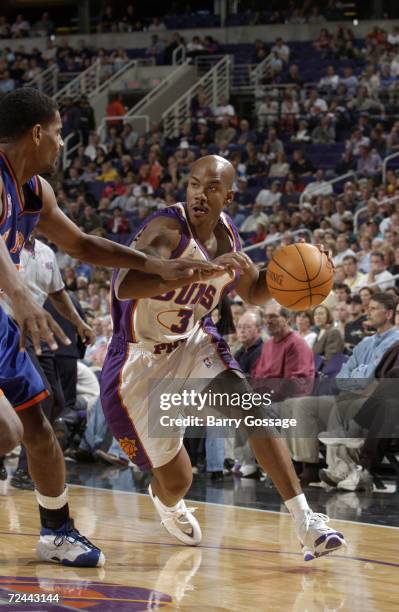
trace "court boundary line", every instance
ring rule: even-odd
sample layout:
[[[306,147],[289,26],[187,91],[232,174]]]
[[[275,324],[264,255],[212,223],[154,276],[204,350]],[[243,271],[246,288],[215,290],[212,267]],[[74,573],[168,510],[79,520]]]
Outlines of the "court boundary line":
[[[210,502],[195,500],[188,498],[183,498],[187,501],[196,504],[210,505],[218,507],[225,507],[244,510],[282,515],[288,517],[290,516],[289,511],[285,512],[254,508],[229,504]],[[110,489],[102,487],[94,487],[86,485],[68,484],[68,487],[82,488],[95,490],[112,492],[116,492],[128,495],[135,495],[149,497],[149,494],[132,491],[127,491],[116,489]],[[344,519],[333,518],[330,520],[356,525],[365,525],[373,527],[391,529],[399,530],[399,527],[395,526],[375,524],[366,522],[348,520]]]

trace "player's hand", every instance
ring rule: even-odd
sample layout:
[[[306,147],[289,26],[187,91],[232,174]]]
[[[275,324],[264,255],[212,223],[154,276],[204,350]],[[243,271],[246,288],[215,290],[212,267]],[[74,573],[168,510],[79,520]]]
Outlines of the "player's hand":
[[[161,276],[165,280],[174,280],[184,278],[188,279],[193,276],[195,271],[199,271],[205,275],[205,273],[222,273],[226,270],[219,264],[214,262],[188,259],[162,259],[148,258],[145,272]]]
[[[223,266],[223,268],[227,269],[229,273],[233,276],[235,271],[239,271],[243,272],[249,269],[253,264],[252,260],[244,252],[240,251],[239,252],[227,253],[218,257],[213,261],[219,265]]]
[[[79,335],[82,341],[86,345],[94,345],[96,340],[96,336],[92,328],[82,319],[80,319],[76,326]]]
[[[70,345],[71,341],[65,334],[50,314],[36,303],[31,296],[26,290],[23,294],[14,294],[12,299],[13,315],[20,328],[20,350],[25,350],[27,336],[30,335],[36,354],[41,355],[40,339],[44,340],[52,351],[58,350],[57,337],[64,345]]]

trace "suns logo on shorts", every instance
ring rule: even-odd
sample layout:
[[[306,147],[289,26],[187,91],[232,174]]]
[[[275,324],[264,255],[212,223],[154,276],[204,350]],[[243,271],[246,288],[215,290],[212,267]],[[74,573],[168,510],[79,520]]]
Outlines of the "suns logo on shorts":
[[[208,357],[203,360],[203,361],[205,365],[207,368],[211,368],[213,364],[212,360]]]
[[[135,440],[128,439],[127,437],[119,439],[118,438],[118,442],[120,446],[125,453],[129,458],[133,460],[136,456],[137,452],[137,449]]]

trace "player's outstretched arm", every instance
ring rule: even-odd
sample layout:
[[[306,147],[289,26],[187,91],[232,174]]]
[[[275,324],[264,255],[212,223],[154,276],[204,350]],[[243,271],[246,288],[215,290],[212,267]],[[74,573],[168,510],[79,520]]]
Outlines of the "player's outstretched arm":
[[[239,283],[236,288],[237,292],[243,300],[245,302],[252,305],[263,306],[271,297],[267,284],[266,275],[266,268],[259,270],[248,256],[241,252],[247,259],[248,263],[248,267],[242,272]]]
[[[53,189],[45,180],[41,178],[43,190],[43,207],[38,228],[46,237],[74,258],[100,266],[131,269],[151,274],[156,274],[165,279],[192,278],[194,272],[191,261],[183,259],[165,260],[150,254],[146,254],[118,244],[103,238],[83,233],[58,207]],[[196,262],[196,268],[210,271],[217,270],[216,266],[210,262]]]

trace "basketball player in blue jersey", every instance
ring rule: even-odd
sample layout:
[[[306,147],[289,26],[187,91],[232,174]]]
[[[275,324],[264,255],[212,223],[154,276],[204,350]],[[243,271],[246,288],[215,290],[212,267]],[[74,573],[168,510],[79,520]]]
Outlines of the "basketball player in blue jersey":
[[[74,566],[98,567],[104,564],[104,554],[77,531],[69,514],[64,461],[61,449],[50,425],[41,411],[40,402],[47,394],[46,388],[28,356],[23,350],[27,335],[31,337],[36,352],[40,354],[40,339],[45,340],[53,351],[57,348],[56,337],[68,345],[69,340],[48,313],[37,305],[19,277],[17,270],[21,249],[35,226],[52,242],[73,257],[97,265],[141,270],[169,279],[193,275],[193,262],[189,260],[165,261],[158,257],[149,256],[98,237],[83,234],[58,208],[53,189],[39,174],[54,172],[63,145],[61,134],[61,119],[57,106],[50,98],[34,89],[22,88],[4,96],[0,101],[0,287],[7,295],[13,310],[13,321],[0,308],[0,456],[22,441],[28,454],[29,472],[34,482],[42,526],[37,551],[39,559]],[[205,262],[204,271],[220,269],[212,263]],[[10,406],[18,412],[18,419]]]
[[[186,203],[177,204],[156,212],[144,224],[133,239],[132,246],[144,253],[157,253],[163,257],[175,258],[183,255],[198,263],[207,259],[223,267],[221,271],[204,272],[198,269],[187,285],[187,278],[168,281],[135,271],[121,270],[114,273],[112,284],[113,335],[102,372],[101,393],[103,409],[114,435],[135,464],[144,469],[152,469],[153,478],[148,491],[165,528],[178,539],[191,546],[201,542],[201,529],[191,509],[187,508],[183,499],[192,482],[191,463],[182,442],[182,436],[156,437],[149,432],[149,405],[152,396],[159,407],[160,394],[167,389],[168,381],[194,380],[198,392],[209,388],[210,378],[218,391],[226,392],[238,383],[243,393],[250,390],[244,376],[212,322],[210,314],[226,293],[233,288],[247,304],[264,305],[270,298],[266,282],[266,270],[259,271],[241,249],[239,236],[231,220],[222,210],[232,201],[234,194],[232,188],[235,172],[230,162],[218,156],[209,155],[200,159],[193,164],[189,178]],[[329,553],[346,544],[342,534],[327,526],[328,517],[312,512],[301,489],[284,441],[277,434],[268,437],[256,435],[256,431],[248,429],[247,434],[258,463],[273,481],[292,516],[306,561]],[[238,414],[243,418],[246,413],[239,408]]]

